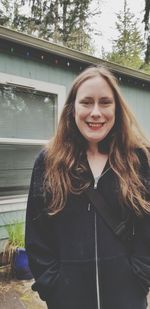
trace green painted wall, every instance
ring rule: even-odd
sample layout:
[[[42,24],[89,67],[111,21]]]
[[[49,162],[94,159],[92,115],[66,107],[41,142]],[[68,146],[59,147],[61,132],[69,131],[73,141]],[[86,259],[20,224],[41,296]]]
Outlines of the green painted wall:
[[[60,67],[59,64],[53,64],[55,63],[50,64],[44,63],[41,59],[41,62],[34,61],[27,58],[25,59],[19,58],[12,55],[8,55],[0,54],[0,72],[16,75],[27,78],[49,82],[54,83],[65,86],[68,89],[71,83],[77,74],[78,71],[74,69],[73,72],[71,67],[66,67],[66,69]]]
[[[149,90],[144,88],[132,87],[128,84],[129,85],[123,85],[122,88],[122,92],[127,100],[128,103],[132,110],[142,129],[146,136],[150,138],[150,123],[149,119],[150,115],[150,88]]]

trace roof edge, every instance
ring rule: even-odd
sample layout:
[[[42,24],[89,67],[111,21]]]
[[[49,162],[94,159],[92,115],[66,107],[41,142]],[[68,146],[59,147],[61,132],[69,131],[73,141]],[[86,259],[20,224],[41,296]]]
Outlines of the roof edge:
[[[50,53],[54,53],[60,56],[69,58],[83,63],[87,63],[97,65],[99,64],[107,66],[108,68],[114,72],[129,76],[129,77],[133,77],[144,81],[150,82],[150,74],[144,73],[140,71],[127,67],[116,64],[115,63],[103,60],[97,57],[74,50],[59,44],[53,43],[46,40],[37,38],[27,34],[1,26],[0,27],[0,38],[6,39],[6,40],[10,41],[33,48]]]

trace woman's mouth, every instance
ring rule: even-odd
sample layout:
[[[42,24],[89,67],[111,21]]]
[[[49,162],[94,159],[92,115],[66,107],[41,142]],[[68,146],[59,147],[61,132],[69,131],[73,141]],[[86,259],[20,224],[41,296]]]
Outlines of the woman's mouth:
[[[87,122],[88,126],[92,129],[100,129],[104,124],[105,123],[95,122]]]

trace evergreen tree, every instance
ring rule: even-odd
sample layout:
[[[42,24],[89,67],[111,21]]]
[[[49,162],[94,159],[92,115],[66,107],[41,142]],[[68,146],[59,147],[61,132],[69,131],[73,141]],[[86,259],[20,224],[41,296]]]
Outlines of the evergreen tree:
[[[10,0],[3,0],[1,1],[0,14],[0,25],[5,26],[9,26],[10,24],[12,10],[12,6],[9,1]]]
[[[9,27],[13,29],[23,30],[26,26],[27,28],[27,21],[25,24],[26,19],[27,19],[24,15],[20,15],[20,10],[25,4],[25,0],[16,0],[12,1],[6,0],[2,0],[0,4],[1,4],[0,15],[0,25]],[[24,23],[24,27],[20,27],[23,25]]]
[[[148,65],[149,65],[149,71],[150,69],[150,0],[145,0],[145,6],[144,17],[143,21],[145,25],[145,29],[146,43],[145,60],[145,64]]]
[[[90,29],[88,22],[88,19],[90,15],[89,7],[92,0],[53,0],[50,2],[46,0],[42,2],[37,0],[31,0],[32,5],[31,8],[33,18],[38,18],[39,16],[44,17],[39,20],[40,29],[38,31],[40,37],[51,38],[54,42],[58,42],[63,44],[69,47],[77,49],[81,51],[92,51],[90,42],[92,37],[89,35]],[[46,29],[45,34],[42,30]],[[39,12],[36,11],[39,6]],[[96,14],[100,13],[99,9]],[[43,7],[43,12],[41,12]],[[41,30],[41,25],[43,26]]]
[[[90,35],[90,30],[88,20],[89,14],[90,16],[89,7],[90,1],[85,0],[81,1],[79,0],[75,0],[73,1],[72,2],[72,8],[69,3],[68,6],[68,11],[66,8],[63,2],[63,16],[62,14],[63,26],[61,30],[60,28],[60,31],[62,35],[62,40],[64,44],[71,48],[74,48],[80,51],[84,51],[85,52],[89,51],[92,52],[92,48],[90,45],[91,38]]]
[[[132,13],[131,13],[130,9],[127,4],[127,0],[124,0],[124,9],[117,14],[116,28],[118,32],[118,39],[114,39],[113,42],[112,48],[112,52],[108,53],[103,53],[104,58],[108,59],[107,60],[115,62],[120,64],[123,65],[135,68],[139,68],[143,62],[142,58],[142,54],[144,47],[144,43],[141,35],[138,29],[138,19],[136,19],[134,14]]]
[[[95,11],[90,12],[90,7],[92,0],[50,0],[15,0],[11,2],[7,0],[3,0],[4,4],[2,12],[2,17],[0,20],[0,24],[9,26],[14,29],[46,39],[57,43],[61,43],[66,46],[85,52],[93,53],[92,43],[91,36],[92,28],[89,22],[89,18],[91,15],[100,14],[99,4],[100,0],[93,0],[98,5]],[[8,17],[4,12],[4,7],[8,6],[7,11],[11,12]],[[27,15],[25,14],[23,8],[28,5]]]

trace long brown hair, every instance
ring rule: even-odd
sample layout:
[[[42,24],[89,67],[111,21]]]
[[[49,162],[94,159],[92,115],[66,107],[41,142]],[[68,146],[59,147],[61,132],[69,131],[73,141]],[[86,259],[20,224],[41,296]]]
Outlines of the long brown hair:
[[[51,142],[47,145],[46,154],[46,162],[45,183],[44,181],[45,190],[50,192],[51,196],[51,201],[49,207],[49,212],[53,214],[63,209],[66,203],[69,193],[79,194],[89,186],[92,181],[86,176],[87,170],[87,166],[85,163],[85,156],[87,147],[87,143],[79,131],[76,125],[73,114],[74,110],[74,105],[77,92],[81,84],[87,80],[97,76],[100,76],[104,78],[112,89],[114,95],[116,106],[115,125],[107,137],[101,143],[103,146],[103,151],[108,153],[109,157],[109,162],[111,167],[117,175],[119,183],[122,200],[126,205],[131,205],[137,214],[141,214],[143,211],[150,212],[150,203],[145,198],[147,193],[146,188],[141,180],[139,172],[141,163],[138,155],[136,149],[140,149],[147,159],[149,165],[149,151],[150,143],[142,133],[138,125],[134,116],[127,105],[121,94],[115,77],[109,70],[103,67],[90,67],[85,70],[74,80],[63,109],[55,136]]]

